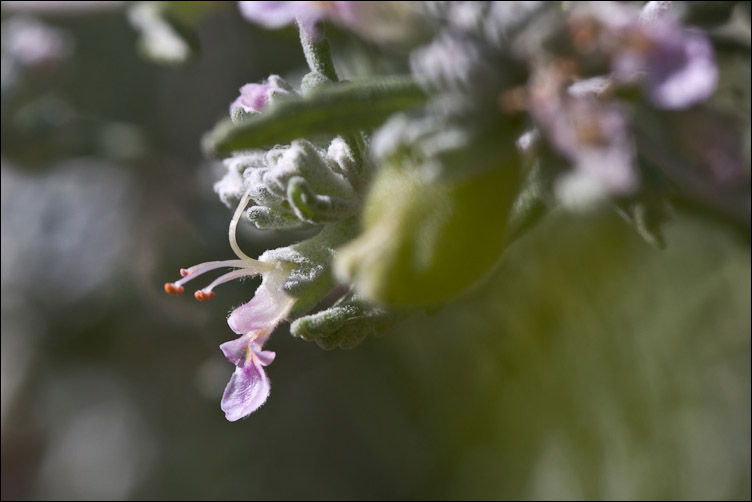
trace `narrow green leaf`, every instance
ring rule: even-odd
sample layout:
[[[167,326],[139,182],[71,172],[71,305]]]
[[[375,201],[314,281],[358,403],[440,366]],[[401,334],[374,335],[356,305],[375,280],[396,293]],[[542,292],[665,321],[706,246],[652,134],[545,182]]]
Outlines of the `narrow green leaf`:
[[[295,139],[326,134],[342,134],[375,127],[379,125],[395,112],[420,105],[426,98],[410,77],[386,77],[360,82],[346,82],[325,87],[306,96],[280,100],[262,114],[251,117],[239,124],[233,124],[229,119],[218,124],[204,139],[204,148],[209,155],[226,156],[234,151],[286,143]]]
[[[329,350],[339,347],[345,349],[354,348],[368,336],[381,334],[384,330],[397,321],[398,316],[372,305],[357,293],[349,292],[329,308],[319,312],[299,318],[290,325],[291,333],[306,340],[314,341],[322,348]]]

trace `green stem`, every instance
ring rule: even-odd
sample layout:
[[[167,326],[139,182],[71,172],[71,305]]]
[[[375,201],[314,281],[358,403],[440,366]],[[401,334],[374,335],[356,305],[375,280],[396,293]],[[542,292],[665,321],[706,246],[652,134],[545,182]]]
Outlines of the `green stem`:
[[[311,33],[300,23],[298,23],[301,43],[307,63],[312,72],[316,72],[326,77],[332,82],[338,82],[339,80],[332,58],[330,47],[328,41],[323,35],[319,36],[315,36]],[[360,167],[360,171],[356,175],[357,180],[350,180],[356,185],[360,185],[362,181],[362,172],[365,168],[364,164],[364,145],[361,138],[359,142],[359,134],[355,133],[353,134],[347,134],[342,136],[349,149],[353,152],[356,164]]]
[[[339,80],[332,60],[330,47],[328,42],[324,36],[315,36],[307,31],[302,24],[298,23],[301,43],[307,63],[312,71],[323,75],[333,82],[337,82]]]

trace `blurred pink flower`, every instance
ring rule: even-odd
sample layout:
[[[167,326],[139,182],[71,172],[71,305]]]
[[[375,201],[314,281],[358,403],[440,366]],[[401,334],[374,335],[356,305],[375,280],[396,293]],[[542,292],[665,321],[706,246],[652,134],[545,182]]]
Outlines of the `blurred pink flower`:
[[[632,5],[615,2],[589,2],[583,4],[573,17],[574,41],[585,54],[604,49],[609,55],[614,78],[620,83],[639,83],[643,88],[647,97],[656,108],[676,110],[689,108],[706,100],[716,91],[719,76],[712,44],[703,32],[682,25],[669,8],[652,7],[641,14]]]
[[[663,17],[642,25],[627,36],[628,42],[616,55],[613,61],[614,74],[618,78],[627,78],[638,73],[645,73],[643,84],[648,97],[655,106],[662,109],[685,109],[705,101],[715,92],[719,76],[712,45],[702,32],[682,27],[673,17]]]
[[[339,4],[346,4],[352,2],[285,1],[241,1],[239,4],[240,12],[247,20],[265,27],[273,29],[280,28],[298,21],[309,33],[315,33],[315,26],[319,21],[336,18]]]
[[[395,39],[409,34],[409,27],[413,10],[410,2],[378,1],[240,1],[239,6],[241,14],[249,21],[271,29],[281,28],[297,21],[310,36],[318,36],[317,24],[321,21],[330,21],[352,30],[367,38],[381,40]]]

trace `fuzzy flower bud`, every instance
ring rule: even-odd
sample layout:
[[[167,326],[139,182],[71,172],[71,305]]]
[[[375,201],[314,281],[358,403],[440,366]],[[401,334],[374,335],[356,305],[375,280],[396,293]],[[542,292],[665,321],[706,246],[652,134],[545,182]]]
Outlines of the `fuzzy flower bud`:
[[[233,121],[237,123],[250,116],[259,113],[274,101],[279,96],[294,94],[292,87],[280,77],[276,75],[272,75],[261,84],[251,83],[246,84],[240,88],[240,94],[230,106],[230,114]]]
[[[341,139],[335,139],[326,151],[305,140],[297,140],[286,146],[278,146],[265,153],[256,151],[242,153],[225,161],[229,173],[214,187],[225,202],[235,199],[247,190],[255,204],[248,211],[248,218],[259,228],[285,228],[338,220],[348,216],[357,208],[358,197],[350,181],[355,165],[352,154]]]

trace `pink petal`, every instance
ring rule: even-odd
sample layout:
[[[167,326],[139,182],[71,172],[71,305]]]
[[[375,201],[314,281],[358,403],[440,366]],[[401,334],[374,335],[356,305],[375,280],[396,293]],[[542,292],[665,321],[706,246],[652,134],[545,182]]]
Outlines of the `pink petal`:
[[[270,393],[270,383],[261,364],[253,364],[243,368],[237,367],[225,389],[220,408],[225,412],[227,420],[234,422],[251,414],[264,404]]]
[[[259,112],[265,108],[268,103],[268,98],[267,94],[271,87],[269,85],[250,83],[240,87],[240,96],[230,105],[230,110],[240,107],[245,111],[250,113],[255,112]]]
[[[328,9],[325,2],[301,1],[241,1],[239,4],[240,12],[247,20],[268,28],[280,28],[288,24],[292,24],[297,20],[301,22],[307,30],[313,30],[317,22],[326,18],[328,14]]]
[[[267,351],[257,350],[256,343],[252,344],[252,348],[254,351],[259,362],[263,366],[267,366],[271,364],[274,360],[276,356],[276,353],[272,351]]]
[[[718,82],[718,71],[712,46],[709,40],[701,32],[677,29],[672,33],[662,32],[656,44],[656,48],[647,57],[648,75],[647,83],[649,96],[657,107],[665,109],[685,109],[706,100],[715,92]]]
[[[289,307],[289,302],[286,296],[281,290],[277,291],[275,286],[270,287],[265,281],[257,290],[253,298],[247,303],[235,309],[228,318],[228,324],[236,334],[245,334],[254,331],[265,329],[271,330],[285,315]]]
[[[241,14],[249,21],[270,28],[280,28],[295,21],[297,11],[302,7],[297,4],[304,4],[308,2],[296,1],[240,1],[239,6]]]
[[[252,334],[250,333],[236,339],[224,343],[220,345],[220,349],[228,360],[237,366],[242,366],[244,363],[249,342]]]

